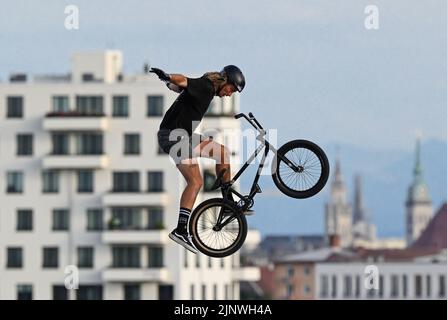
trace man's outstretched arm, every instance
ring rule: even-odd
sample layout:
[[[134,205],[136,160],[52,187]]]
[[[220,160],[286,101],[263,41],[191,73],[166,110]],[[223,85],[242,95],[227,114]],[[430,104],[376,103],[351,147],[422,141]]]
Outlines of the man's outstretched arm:
[[[167,82],[169,82],[181,88],[186,88],[187,84],[187,78],[184,76],[180,74],[168,74],[162,70],[157,68],[151,68],[150,72],[156,73],[160,80]]]

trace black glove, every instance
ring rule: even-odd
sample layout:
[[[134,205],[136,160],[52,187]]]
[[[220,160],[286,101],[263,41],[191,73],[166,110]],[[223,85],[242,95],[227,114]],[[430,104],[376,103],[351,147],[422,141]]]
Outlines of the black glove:
[[[162,70],[157,68],[152,68],[151,67],[150,72],[154,73],[158,76],[160,80],[165,81],[170,81],[170,76]]]

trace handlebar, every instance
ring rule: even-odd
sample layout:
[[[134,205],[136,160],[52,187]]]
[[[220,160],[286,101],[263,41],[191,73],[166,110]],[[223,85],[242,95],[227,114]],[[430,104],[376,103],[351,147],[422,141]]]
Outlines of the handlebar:
[[[264,131],[263,127],[260,124],[251,112],[249,112],[249,118],[246,114],[242,113],[237,114],[233,117],[236,119],[240,119],[238,118],[244,117],[255,129]]]

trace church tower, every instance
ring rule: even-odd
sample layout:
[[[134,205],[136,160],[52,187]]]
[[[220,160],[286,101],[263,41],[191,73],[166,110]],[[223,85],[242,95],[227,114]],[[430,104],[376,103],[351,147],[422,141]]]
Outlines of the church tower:
[[[325,233],[328,238],[334,235],[338,235],[340,238],[341,246],[346,247],[352,245],[352,212],[351,207],[347,201],[347,190],[342,176],[340,162],[339,158],[337,157],[334,175],[331,185],[330,198],[325,208]]]
[[[418,139],[416,143],[416,160],[413,172],[413,181],[408,190],[406,205],[406,236],[407,246],[409,246],[418,238],[429,222],[433,214],[433,210],[428,188],[423,179],[420,155],[420,139]]]
[[[354,193],[353,216],[353,224],[352,229],[353,237],[353,241],[357,240],[372,241],[376,240],[376,228],[374,224],[372,224],[371,218],[367,209],[365,208],[363,196],[362,181],[361,177],[358,173],[355,177],[354,183],[355,189]]]

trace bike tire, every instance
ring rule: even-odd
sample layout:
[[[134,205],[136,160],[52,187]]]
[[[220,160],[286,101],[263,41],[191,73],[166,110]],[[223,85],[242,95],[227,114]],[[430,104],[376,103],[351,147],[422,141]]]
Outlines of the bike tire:
[[[189,222],[189,232],[192,237],[193,245],[202,253],[208,256],[222,258],[232,254],[241,248],[247,236],[248,228],[246,219],[243,213],[239,213],[236,217],[238,228],[238,233],[235,240],[233,241],[231,245],[226,248],[220,249],[212,248],[204,242],[204,240],[199,232],[199,223],[201,216],[205,214],[209,209],[226,207],[234,211],[238,211],[236,207],[233,203],[226,201],[221,198],[214,198],[206,200],[197,206],[191,215]],[[221,231],[212,231],[216,233]]]
[[[330,168],[328,159],[325,153],[319,146],[312,142],[307,140],[293,140],[286,143],[277,150],[272,163],[272,177],[275,184],[281,192],[290,197],[302,199],[311,197],[315,195],[323,189],[327,182],[329,175]],[[310,180],[316,180],[309,188],[304,188],[299,190],[291,187],[286,184],[285,180],[290,179],[290,174],[285,174],[283,169],[286,165],[278,156],[279,153],[283,156],[288,155],[292,150],[292,153],[286,157],[296,165],[304,164],[303,159],[297,158],[293,151],[307,152],[315,157],[318,161],[314,160],[315,166],[318,162],[321,170],[319,171],[317,180],[312,174]],[[301,175],[302,180],[306,180],[305,174],[309,175],[309,171]],[[304,170],[306,170],[306,166],[303,165]],[[300,174],[302,173],[292,173],[295,174]]]

